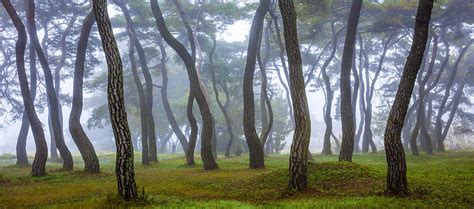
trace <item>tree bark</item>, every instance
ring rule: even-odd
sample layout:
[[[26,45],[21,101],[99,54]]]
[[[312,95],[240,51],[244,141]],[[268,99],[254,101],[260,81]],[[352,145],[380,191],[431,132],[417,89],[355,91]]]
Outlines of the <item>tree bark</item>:
[[[255,14],[251,27],[248,47],[246,64],[244,73],[243,88],[243,100],[244,106],[243,121],[244,133],[249,148],[250,168],[256,169],[265,167],[263,146],[255,129],[255,112],[253,84],[254,79],[256,59],[259,44],[259,38],[261,35],[263,28],[264,17],[268,10],[270,5],[270,0],[260,0],[260,3]]]
[[[357,31],[357,26],[359,21],[361,6],[362,8],[362,0],[353,0],[349,17],[348,21],[343,53],[341,67],[340,85],[341,99],[341,111],[342,133],[342,142],[341,149],[339,157],[339,161],[347,161],[351,162],[352,158],[354,143],[354,119],[352,107],[351,96],[351,87],[350,78],[353,56]]]
[[[28,116],[35,142],[36,147],[36,151],[34,160],[32,166],[32,176],[42,176],[46,175],[45,165],[46,165],[48,151],[46,141],[41,123],[35,111],[35,109],[32,95],[28,86],[28,82],[25,67],[25,63],[24,58],[27,39],[26,31],[24,26],[15,9],[11,4],[10,0],[3,0],[2,3],[5,8],[17,31],[18,37],[15,48],[17,70],[23,102],[25,106],[25,111]]]
[[[84,66],[88,41],[92,27],[95,22],[94,14],[92,10],[84,20],[79,38],[77,51],[76,54],[73,87],[72,105],[69,120],[69,130],[74,141],[80,152],[85,164],[84,171],[92,173],[100,173],[100,164],[94,149],[93,145],[86,134],[80,122],[81,114],[82,116],[83,100],[83,79],[85,66]]]
[[[428,33],[432,9],[433,7],[433,0],[420,0],[416,16],[415,28],[411,50],[406,62],[396,96],[389,115],[385,131],[384,140],[385,149],[388,169],[387,176],[386,191],[391,194],[405,194],[408,192],[406,175],[406,163],[404,150],[401,141],[400,137],[414,85],[419,70],[422,62],[425,49],[428,38]]]
[[[127,201],[137,199],[138,197],[137,187],[135,181],[133,148],[129,126],[128,125],[123,92],[123,74],[122,63],[119,52],[110,21],[107,10],[107,0],[93,0],[93,9],[101,38],[103,50],[105,55],[108,67],[108,99],[109,111],[116,144],[116,167],[115,169],[117,180],[118,193],[121,198]]]
[[[292,0],[280,0],[279,5],[282,16],[284,28],[284,34],[290,72],[290,88],[292,97],[295,120],[295,132],[293,138],[293,142],[291,146],[289,172],[290,177],[288,186],[290,189],[303,190],[307,188],[307,164],[309,141],[310,143],[311,125],[310,118],[305,89],[305,84],[303,74],[301,56],[299,48],[297,28],[297,15]]]
[[[194,60],[183,45],[176,39],[173,36],[168,30],[159,6],[157,0],[151,0],[150,2],[153,13],[160,33],[165,40],[178,54],[184,62],[187,70],[191,88],[191,93],[195,98],[198,104],[203,121],[203,127],[201,133],[201,139],[202,143],[201,150],[201,156],[203,163],[204,169],[209,170],[217,169],[218,167],[212,152],[212,143],[211,143],[213,132],[213,117],[208,103],[202,89],[196,69]]]

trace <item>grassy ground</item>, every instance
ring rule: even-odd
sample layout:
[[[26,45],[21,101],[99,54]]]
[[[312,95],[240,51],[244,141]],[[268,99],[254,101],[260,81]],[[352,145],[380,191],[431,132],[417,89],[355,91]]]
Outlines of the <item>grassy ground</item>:
[[[318,207],[337,208],[342,207],[351,208],[355,207],[366,208],[415,208],[474,208],[474,152],[451,152],[429,156],[424,155],[416,157],[407,154],[408,168],[408,178],[411,195],[407,197],[391,197],[383,195],[386,165],[384,154],[376,154],[354,155],[354,163],[337,163],[337,156],[315,156],[316,162],[310,163],[309,172],[310,190],[297,194],[286,191],[288,155],[271,155],[266,158],[267,169],[253,170],[248,169],[248,157],[219,158],[218,162],[221,169],[214,171],[203,171],[199,165],[191,168],[184,165],[184,157],[175,155],[162,155],[159,163],[144,167],[137,162],[135,167],[137,183],[141,190],[144,188],[148,201],[138,206],[153,207],[177,207],[246,208],[262,207],[301,208]],[[56,163],[48,163],[48,175],[44,177],[30,177],[30,167],[16,167],[11,156],[0,156],[0,207],[30,207],[71,208],[128,206],[115,198],[114,155],[101,154],[102,173],[97,175],[81,173],[82,167],[81,162],[76,162],[76,172],[60,172],[61,165]]]

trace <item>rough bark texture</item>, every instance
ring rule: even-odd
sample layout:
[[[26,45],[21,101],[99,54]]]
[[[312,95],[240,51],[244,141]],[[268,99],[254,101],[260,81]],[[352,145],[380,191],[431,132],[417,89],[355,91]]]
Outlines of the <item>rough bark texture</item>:
[[[53,129],[54,139],[56,143],[58,149],[63,160],[63,170],[73,170],[73,160],[72,156],[65,143],[59,111],[59,101],[54,88],[53,80],[53,76],[47,60],[37,36],[36,30],[35,15],[35,5],[34,0],[26,0],[28,31],[30,35],[31,40],[35,46],[36,51],[43,70],[46,86],[46,90],[48,98],[49,106],[51,110],[51,121]]]
[[[265,168],[263,146],[256,131],[255,124],[255,112],[253,84],[255,71],[256,60],[259,44],[259,38],[263,29],[264,18],[269,8],[270,0],[261,0],[254,17],[251,27],[248,46],[246,63],[243,82],[243,99],[244,107],[243,120],[244,134],[249,148],[250,168]]]
[[[122,63],[119,52],[110,21],[107,10],[107,0],[93,0],[93,10],[101,38],[103,50],[104,51],[108,67],[108,88],[107,90],[109,110],[113,130],[115,138],[117,154],[116,157],[116,172],[118,192],[119,196],[125,200],[135,200],[138,196],[137,187],[135,182],[133,149],[130,131],[127,120],[127,114],[125,108],[123,89],[123,74]]]
[[[295,9],[292,0],[280,0],[279,5],[282,16],[284,28],[284,34],[290,72],[290,88],[292,97],[295,120],[295,130],[291,147],[289,163],[289,175],[290,177],[288,186],[290,189],[303,190],[307,188],[307,167],[308,149],[310,140],[311,128],[311,124],[305,89],[305,85],[302,68],[302,64],[298,40],[298,36],[296,22],[297,18]]]
[[[433,4],[433,0],[420,0],[416,16],[415,28],[412,46],[404,68],[400,83],[396,95],[395,100],[390,111],[385,131],[384,140],[385,149],[388,169],[387,172],[387,178],[386,189],[389,194],[405,194],[408,192],[406,175],[406,163],[404,150],[400,137],[416,78],[422,62],[425,49],[428,38],[428,32]]]
[[[26,148],[27,138],[30,126],[30,123],[26,109],[23,113],[22,121],[20,129],[16,147],[17,165],[28,165],[28,158]],[[36,97],[37,85],[37,79],[36,56],[34,46],[31,42],[29,45],[30,79],[30,91],[32,98],[33,103]]]
[[[201,156],[203,163],[204,169],[209,170],[217,169],[218,167],[212,152],[212,143],[211,143],[213,132],[213,117],[208,103],[202,89],[196,69],[194,60],[183,45],[170,33],[167,27],[157,0],[150,0],[151,6],[159,32],[168,44],[175,50],[185,63],[190,83],[193,88],[191,88],[191,92],[196,100],[200,110],[203,122],[203,126],[201,134],[201,139],[202,143],[201,148]]]
[[[85,67],[84,66],[89,35],[95,20],[93,12],[91,11],[84,20],[79,38],[77,51],[76,54],[73,87],[73,94],[71,111],[69,119],[69,130],[72,137],[80,152],[85,164],[84,169],[86,172],[99,173],[100,169],[99,161],[92,144],[85,132],[80,121],[83,105],[83,80]]]
[[[46,175],[45,167],[48,153],[46,141],[41,123],[36,113],[32,96],[28,86],[27,74],[26,74],[24,57],[27,39],[26,31],[24,26],[15,9],[11,4],[10,0],[2,0],[2,3],[6,10],[16,29],[18,34],[18,38],[16,42],[15,50],[16,56],[16,62],[20,86],[23,102],[25,106],[25,110],[29,120],[34,138],[36,147],[36,151],[34,160],[32,166],[32,176],[42,176]]]
[[[357,26],[359,21],[361,6],[362,8],[362,0],[353,0],[347,24],[347,28],[342,59],[341,68],[340,82],[341,100],[341,111],[342,133],[342,142],[341,149],[339,157],[339,161],[347,161],[351,162],[352,158],[354,143],[354,126],[353,122],[354,120],[351,99],[351,87],[350,78],[353,56],[355,45],[357,30]]]

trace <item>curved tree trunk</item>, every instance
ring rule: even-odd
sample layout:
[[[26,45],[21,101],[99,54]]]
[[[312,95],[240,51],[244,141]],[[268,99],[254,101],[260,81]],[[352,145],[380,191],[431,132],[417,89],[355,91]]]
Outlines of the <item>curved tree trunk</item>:
[[[145,79],[145,93],[146,109],[145,107],[146,114],[148,137],[148,145],[147,143],[149,154],[149,161],[158,162],[157,155],[156,134],[155,125],[153,114],[153,83],[151,75],[148,66],[144,49],[137,37],[136,32],[135,25],[130,14],[128,10],[127,5],[124,1],[120,0],[114,0],[115,4],[120,8],[123,13],[127,23],[127,32],[131,42],[134,46],[136,48],[140,66]]]
[[[16,44],[15,50],[16,56],[16,62],[20,86],[23,102],[25,106],[25,110],[29,120],[34,138],[36,147],[36,151],[34,160],[32,166],[32,176],[42,176],[46,175],[45,167],[47,159],[48,150],[46,141],[41,123],[35,111],[34,103],[33,98],[28,86],[28,82],[25,67],[25,63],[24,58],[27,39],[26,31],[24,26],[15,9],[11,4],[10,0],[4,0],[0,3],[2,3],[11,19],[18,33],[18,38]]]
[[[387,178],[386,189],[388,193],[395,194],[405,194],[408,192],[406,175],[406,163],[404,150],[400,137],[416,78],[422,62],[425,49],[428,38],[428,33],[432,9],[433,7],[433,0],[420,0],[416,16],[415,28],[412,46],[404,68],[400,83],[397,91],[396,96],[389,115],[385,131],[384,140],[388,171],[387,172]]]
[[[158,43],[160,50],[161,53],[160,68],[162,79],[161,96],[163,107],[165,111],[168,120],[173,131],[177,137],[182,146],[184,150],[187,150],[188,146],[188,142],[185,135],[184,134],[177,123],[168,99],[168,77],[166,65],[167,56],[166,51],[161,38],[159,38]]]
[[[268,81],[267,77],[266,68],[270,52],[269,28],[272,22],[269,22],[266,28],[265,26],[265,31],[260,38],[258,51],[257,52],[257,61],[259,66],[261,79],[260,105],[261,109],[262,119],[262,129],[260,137],[261,142],[264,147],[267,142],[270,133],[273,125],[273,112],[271,104],[268,93]],[[265,52],[264,57],[262,60],[260,50],[262,37],[265,37],[264,42],[264,50]]]
[[[297,20],[296,13],[292,0],[280,0],[279,3],[280,10],[283,18],[284,30],[284,34],[290,72],[290,84],[295,120],[295,132],[293,138],[293,142],[291,146],[289,172],[289,182],[288,186],[290,189],[303,190],[307,188],[307,166],[308,150],[311,132],[311,124],[305,89],[305,85],[302,67],[301,55],[300,54],[296,21]]]
[[[69,130],[74,141],[80,152],[85,164],[84,171],[92,173],[100,173],[100,168],[99,161],[92,144],[85,132],[80,122],[83,105],[83,88],[84,66],[86,53],[90,32],[95,20],[93,12],[91,11],[84,20],[79,38],[77,51],[76,55],[74,75],[72,105],[69,120]]]
[[[137,199],[138,195],[135,179],[133,156],[133,149],[130,131],[127,120],[127,114],[125,108],[123,89],[123,74],[122,63],[111,25],[107,10],[107,4],[106,0],[93,0],[93,9],[101,38],[103,50],[104,51],[108,67],[108,98],[109,112],[116,143],[116,172],[118,192],[119,196],[125,200],[132,200]]]
[[[341,111],[342,133],[342,142],[341,149],[339,157],[339,161],[347,161],[351,162],[352,158],[354,143],[354,119],[352,107],[351,96],[351,85],[350,78],[353,56],[357,31],[357,26],[359,21],[361,6],[362,8],[362,0],[353,0],[349,17],[348,21],[343,53],[341,67],[340,85],[341,99]]]
[[[255,112],[253,84],[255,71],[256,60],[259,44],[259,39],[261,35],[263,27],[264,18],[270,6],[270,0],[260,0],[260,4],[258,7],[253,20],[250,32],[246,63],[243,82],[243,100],[244,106],[243,121],[244,133],[249,148],[250,168],[256,169],[257,168],[265,168],[263,146],[256,131],[255,125]]]
[[[17,138],[16,152],[17,160],[16,165],[28,165],[28,158],[26,148],[27,138],[30,126],[30,123],[26,109],[23,114],[21,126],[19,133],[18,140]],[[32,98],[33,103],[36,96],[37,86],[37,82],[38,76],[37,78],[36,58],[36,54],[33,43],[29,43],[30,75],[30,91]]]
[[[51,108],[51,120],[54,131],[54,138],[59,151],[63,160],[63,170],[73,170],[73,161],[72,156],[65,143],[64,138],[59,111],[59,102],[58,97],[55,92],[53,82],[53,78],[48,62],[39,42],[36,31],[35,18],[35,5],[34,0],[26,0],[27,15],[28,29],[31,39],[35,46],[36,52],[44,72],[46,87],[47,94],[50,108]]]
[[[173,36],[168,30],[159,6],[157,0],[151,0],[150,2],[153,13],[160,33],[165,40],[178,54],[184,62],[188,73],[190,84],[192,86],[191,91],[196,100],[200,110],[203,121],[203,126],[201,134],[202,145],[201,148],[201,153],[204,169],[209,170],[217,169],[218,167],[213,155],[212,150],[213,121],[212,114],[209,105],[203,92],[202,86],[199,80],[198,73],[197,75],[195,64],[193,57],[189,54],[184,46],[176,39]]]
[[[226,147],[225,156],[226,158],[230,157],[230,151],[235,137],[232,128],[232,121],[227,111],[228,108],[230,103],[230,96],[225,86],[227,84],[223,84],[224,86],[224,90],[226,98],[225,100],[225,104],[222,103],[219,96],[219,91],[217,87],[218,83],[217,85],[216,77],[214,69],[214,54],[216,47],[216,38],[212,36],[213,44],[211,50],[209,54],[209,66],[211,74],[211,80],[214,92],[215,98],[219,107],[223,114],[225,119],[229,136],[229,141]]]

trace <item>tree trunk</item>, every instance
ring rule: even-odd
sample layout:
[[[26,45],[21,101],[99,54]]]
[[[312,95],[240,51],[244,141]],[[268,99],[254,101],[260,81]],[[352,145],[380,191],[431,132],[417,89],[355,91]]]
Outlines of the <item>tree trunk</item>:
[[[198,132],[198,128],[197,121],[193,113],[193,108],[194,96],[192,91],[189,92],[187,107],[187,117],[190,125],[191,131],[189,137],[189,143],[187,149],[185,149],[186,157],[186,161],[188,166],[194,166],[195,164],[194,157],[195,147],[197,142]]]
[[[182,146],[184,150],[187,150],[188,146],[188,142],[185,135],[184,134],[177,123],[168,99],[168,77],[166,65],[167,56],[165,48],[161,38],[158,39],[158,44],[160,48],[161,55],[161,59],[160,68],[162,78],[161,97],[164,109],[169,123],[173,131],[177,137]]]
[[[32,41],[35,46],[36,52],[40,61],[42,68],[43,68],[49,105],[51,109],[51,120],[54,131],[54,138],[60,154],[63,159],[63,169],[67,171],[73,169],[73,161],[72,156],[65,143],[64,138],[59,111],[59,102],[58,97],[54,89],[53,81],[53,77],[47,60],[44,54],[37,36],[36,30],[35,15],[35,5],[34,0],[26,0],[28,30]]]
[[[135,51],[134,40],[131,39],[129,49],[129,56],[133,78],[137,88],[139,102],[140,118],[141,129],[142,161],[142,165],[149,165],[150,158],[149,149],[149,138],[148,134],[149,134],[148,128],[149,128],[148,116],[147,105],[146,97],[140,77],[138,71],[134,53]]]
[[[311,128],[311,124],[305,89],[301,57],[299,48],[297,28],[296,22],[297,20],[296,12],[292,0],[280,0],[279,5],[282,16],[284,28],[284,34],[290,72],[290,88],[292,97],[295,120],[295,132],[293,138],[293,142],[291,146],[289,172],[290,177],[288,186],[290,189],[303,190],[307,188],[307,168],[308,148],[310,140]]]
[[[352,158],[354,143],[354,125],[353,123],[354,119],[352,107],[351,96],[351,85],[350,78],[353,56],[357,31],[357,26],[359,21],[361,6],[362,8],[362,0],[353,0],[349,17],[348,21],[343,53],[341,67],[340,85],[341,99],[341,111],[342,133],[342,142],[341,149],[339,157],[339,161],[347,161],[351,162]]]
[[[26,109],[23,113],[22,121],[20,130],[17,142],[16,150],[17,160],[16,165],[28,165],[28,158],[26,148],[27,138],[30,126],[30,123]],[[29,45],[30,73],[30,91],[32,98],[33,103],[36,97],[37,85],[37,79],[36,56],[34,46],[31,42]]]
[[[93,11],[91,11],[84,20],[79,38],[77,51],[76,55],[74,75],[72,105],[69,120],[69,130],[74,141],[80,152],[85,164],[84,171],[92,173],[100,173],[100,168],[99,161],[92,144],[85,132],[80,122],[83,105],[83,79],[85,66],[84,66],[87,47],[88,45],[88,39],[95,20]]]
[[[225,157],[227,158],[230,157],[230,151],[235,137],[232,128],[232,122],[230,117],[227,111],[228,108],[230,103],[230,96],[224,83],[224,90],[226,98],[225,103],[224,105],[222,102],[219,96],[219,92],[217,88],[218,83],[217,85],[216,77],[214,69],[214,63],[213,58],[216,46],[216,38],[212,36],[213,44],[211,50],[209,54],[209,66],[211,74],[211,80],[214,92],[215,97],[220,110],[221,110],[224,116],[226,122],[228,134],[229,134],[229,141],[226,147]]]
[[[256,169],[265,167],[263,147],[255,128],[255,113],[253,84],[254,78],[257,53],[259,45],[259,38],[262,32],[263,28],[264,17],[268,10],[270,5],[270,0],[260,0],[260,4],[257,9],[251,27],[248,47],[246,64],[244,73],[243,88],[243,100],[244,106],[243,121],[244,133],[249,148],[250,168]]]
[[[259,45],[257,53],[257,61],[259,66],[261,79],[260,105],[261,109],[262,119],[262,129],[260,137],[261,142],[263,147],[265,146],[269,136],[271,130],[273,125],[273,112],[271,104],[268,93],[268,80],[266,70],[266,65],[267,65],[270,52],[269,27],[272,24],[269,22],[266,28],[265,26],[265,31],[260,38]],[[264,42],[264,50],[265,54],[262,60],[261,55],[260,49],[261,45],[262,37],[265,37]]]
[[[116,160],[116,172],[118,192],[119,196],[125,200],[133,200],[138,198],[137,187],[135,181],[133,148],[130,131],[127,120],[127,114],[125,108],[123,89],[123,74],[122,63],[108,14],[107,9],[107,0],[93,0],[93,9],[101,38],[103,50],[105,55],[108,67],[108,101],[110,117],[115,138],[117,151]]]
[[[393,194],[405,194],[408,192],[406,175],[406,165],[404,149],[403,148],[400,137],[416,78],[422,62],[424,52],[428,38],[428,33],[432,9],[433,7],[433,0],[420,0],[416,16],[415,28],[411,50],[406,62],[396,96],[389,115],[385,131],[384,141],[386,156],[388,167],[386,188],[388,193]]]
[[[218,166],[212,153],[212,141],[213,129],[212,114],[208,103],[206,100],[196,69],[194,60],[183,45],[176,39],[173,36],[168,30],[159,6],[157,0],[151,0],[150,2],[153,13],[160,33],[165,40],[178,54],[184,62],[188,73],[192,94],[195,98],[199,107],[203,121],[203,126],[201,134],[202,145],[201,148],[201,153],[204,169],[209,170],[217,169]]]
[[[26,31],[24,26],[15,9],[11,4],[10,0],[3,0],[2,3],[6,10],[16,29],[18,33],[18,37],[15,48],[16,58],[16,62],[20,86],[23,102],[25,106],[25,111],[28,116],[35,142],[36,147],[36,151],[34,160],[32,166],[32,176],[42,176],[46,175],[45,167],[47,159],[47,145],[42,126],[40,121],[35,111],[35,109],[32,95],[28,86],[27,74],[26,74],[24,57],[27,39]]]

